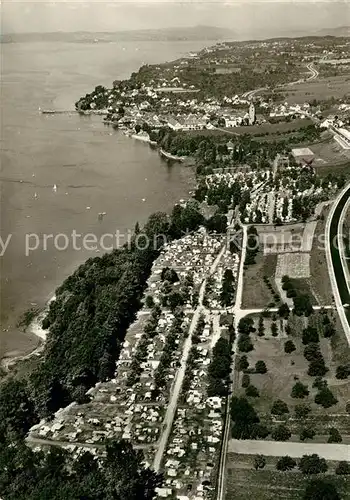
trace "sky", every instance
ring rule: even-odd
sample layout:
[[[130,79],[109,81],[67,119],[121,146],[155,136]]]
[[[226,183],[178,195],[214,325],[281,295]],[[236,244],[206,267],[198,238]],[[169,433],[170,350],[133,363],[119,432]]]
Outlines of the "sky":
[[[110,1],[100,0],[73,0],[69,1],[59,0],[38,0],[34,2],[30,0],[1,0],[1,33],[12,33],[66,31],[113,31],[206,25],[230,28],[241,36],[253,37],[263,32],[269,34],[291,30],[317,29],[350,25],[350,0],[304,0],[303,2],[291,0],[212,0],[114,0]]]

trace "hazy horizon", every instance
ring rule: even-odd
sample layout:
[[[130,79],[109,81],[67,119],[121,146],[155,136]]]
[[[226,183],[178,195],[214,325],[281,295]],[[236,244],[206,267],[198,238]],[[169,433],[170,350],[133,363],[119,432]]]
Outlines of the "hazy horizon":
[[[105,2],[100,0],[87,2],[77,0],[68,2],[62,1],[14,1],[4,0],[1,6],[1,34],[68,32],[86,31],[91,32],[111,32],[152,29],[192,27],[199,25],[230,29],[240,37],[245,37],[303,31],[313,32],[323,28],[335,28],[350,25],[350,5],[348,1],[320,1],[307,0],[303,2],[287,1],[272,1],[260,0],[244,2],[219,0],[184,1],[170,0],[151,0],[120,2]]]

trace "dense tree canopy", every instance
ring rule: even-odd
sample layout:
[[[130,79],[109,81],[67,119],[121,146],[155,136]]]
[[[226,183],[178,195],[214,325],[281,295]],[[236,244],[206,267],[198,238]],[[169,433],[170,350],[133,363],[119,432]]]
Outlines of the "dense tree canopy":
[[[256,412],[253,407],[246,398],[240,397],[233,397],[231,401],[231,406],[230,410],[231,414],[231,418],[234,423],[232,433],[233,437],[240,439],[247,439],[251,438],[254,431],[255,425],[259,423],[260,420]]]
[[[278,460],[276,464],[276,469],[279,471],[284,471],[291,470],[296,467],[296,461],[292,458],[288,456],[284,456],[279,459]]]
[[[52,447],[49,453],[34,452],[23,443],[19,442],[14,445],[2,440],[0,444],[0,489],[2,497],[6,500],[123,500],[150,500],[155,498],[155,488],[161,484],[161,477],[142,465],[143,456],[141,452],[133,450],[131,443],[112,441],[106,444],[106,458],[100,458],[99,462],[87,451],[78,458],[74,460],[72,454],[60,448]]]
[[[328,481],[324,480],[314,480],[308,484],[304,493],[303,500],[341,500],[340,496],[335,485]]]
[[[212,359],[208,369],[208,396],[227,396],[229,378],[231,370],[232,346],[228,339],[220,338],[213,348]]]
[[[27,433],[31,426],[35,424],[37,420],[33,402],[30,397],[26,381],[11,378],[0,384],[0,434],[5,434],[9,433],[18,436],[23,436]]]
[[[303,474],[316,474],[326,472],[328,468],[325,459],[321,458],[316,454],[310,455],[304,455],[300,460],[299,464],[299,468]]]

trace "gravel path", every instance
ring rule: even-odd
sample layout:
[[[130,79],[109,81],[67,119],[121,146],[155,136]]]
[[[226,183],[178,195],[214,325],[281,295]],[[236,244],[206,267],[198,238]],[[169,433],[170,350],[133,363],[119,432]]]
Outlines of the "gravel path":
[[[304,455],[309,454],[316,454],[328,460],[342,461],[340,460],[350,461],[350,445],[341,444],[290,442],[261,441],[251,440],[237,440],[233,439],[229,441],[228,452],[253,455],[258,454],[269,456],[285,456],[287,455],[294,458],[300,458]]]

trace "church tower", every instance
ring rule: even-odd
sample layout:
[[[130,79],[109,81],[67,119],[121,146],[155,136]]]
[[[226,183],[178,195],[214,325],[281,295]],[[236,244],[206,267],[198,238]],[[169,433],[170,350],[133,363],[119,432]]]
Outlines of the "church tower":
[[[249,125],[253,125],[255,122],[256,118],[255,107],[253,103],[251,103],[249,107]]]

